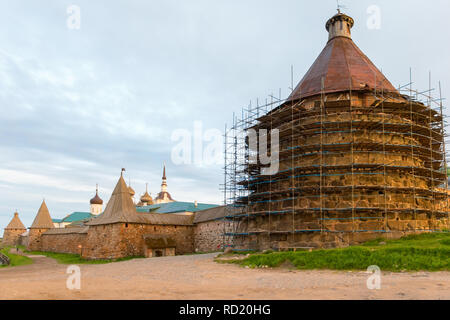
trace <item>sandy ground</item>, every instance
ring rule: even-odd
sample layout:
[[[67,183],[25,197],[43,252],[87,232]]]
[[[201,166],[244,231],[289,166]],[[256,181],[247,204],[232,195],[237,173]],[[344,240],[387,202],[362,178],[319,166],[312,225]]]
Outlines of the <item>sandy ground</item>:
[[[140,259],[103,265],[81,265],[81,290],[70,290],[66,288],[67,275],[66,270],[68,266],[59,264],[52,259],[40,256],[34,256],[34,265],[0,268],[0,299],[446,299],[450,299],[450,272],[390,273],[382,273],[381,290],[367,290],[366,282],[369,275],[363,272],[303,271],[284,269],[250,269],[228,264],[218,264],[213,261],[215,254]]]

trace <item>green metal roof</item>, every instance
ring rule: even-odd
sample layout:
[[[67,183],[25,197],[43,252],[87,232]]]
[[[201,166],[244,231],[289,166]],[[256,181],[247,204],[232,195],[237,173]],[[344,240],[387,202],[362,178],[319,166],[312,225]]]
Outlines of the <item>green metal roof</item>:
[[[198,203],[196,207],[193,202],[171,202],[169,203],[164,203],[141,207],[137,207],[137,212],[144,212],[165,213],[169,213],[190,212],[195,212],[212,208],[217,207],[219,205],[211,204]]]
[[[53,222],[58,223],[70,223],[78,221],[80,221],[91,218],[92,217],[91,213],[87,212],[74,212],[61,219],[52,219]]]

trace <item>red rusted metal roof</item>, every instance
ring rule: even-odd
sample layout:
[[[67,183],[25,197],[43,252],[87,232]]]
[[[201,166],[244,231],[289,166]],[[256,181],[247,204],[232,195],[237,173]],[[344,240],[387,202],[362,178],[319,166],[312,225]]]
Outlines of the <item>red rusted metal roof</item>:
[[[322,77],[324,81],[323,93],[328,93],[352,90],[359,90],[376,89],[377,91],[392,92],[398,92],[395,88],[370,60],[356,45],[351,38],[338,36],[331,39],[321,53],[289,98],[289,100],[294,100],[322,93]]]

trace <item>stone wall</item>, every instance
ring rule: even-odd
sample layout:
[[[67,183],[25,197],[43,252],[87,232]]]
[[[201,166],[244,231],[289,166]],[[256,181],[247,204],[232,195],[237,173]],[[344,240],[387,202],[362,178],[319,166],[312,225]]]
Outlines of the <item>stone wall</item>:
[[[319,219],[316,215],[296,215],[293,220],[292,215],[282,215],[272,216],[269,225],[269,220],[263,217],[253,218],[241,223],[237,232],[244,233],[249,229],[262,232],[247,236],[236,236],[234,240],[237,247],[243,247],[247,249],[259,251],[270,249],[276,250],[282,248],[308,247],[319,248],[325,248],[346,247],[350,245],[357,245],[376,238],[397,239],[406,235],[448,229],[449,220],[431,218],[424,214],[418,214],[414,216],[406,214],[399,214],[388,219],[366,219],[330,220],[323,223],[324,232],[320,232],[321,226]],[[278,231],[269,235],[268,230]],[[303,230],[295,233],[291,230]]]
[[[29,241],[29,236],[27,235],[25,236],[20,236],[19,241],[19,245],[21,245],[27,247],[28,247]]]
[[[222,220],[213,220],[199,223],[195,225],[194,232],[194,246],[196,251],[202,252],[221,251],[223,243],[224,224],[229,222]]]
[[[153,234],[167,235],[174,239],[176,243],[175,254],[182,254],[194,252],[193,239],[193,227],[190,225],[153,225],[116,223],[118,224],[90,226],[86,239],[85,247],[82,256],[88,259],[112,259],[133,256],[145,256],[145,250],[144,235]]]
[[[5,229],[2,242],[2,245],[9,246],[14,246],[18,244],[19,244],[20,235],[24,233],[27,230],[21,229]]]
[[[29,236],[27,250],[32,251],[42,251],[42,241],[41,237],[43,233],[47,231],[49,229],[34,229],[34,228],[29,230]]]
[[[85,246],[85,242],[87,234],[85,233],[71,233],[67,234],[43,234],[41,237],[41,251],[50,252],[65,253],[80,254],[82,249]],[[80,245],[82,248],[79,248]]]

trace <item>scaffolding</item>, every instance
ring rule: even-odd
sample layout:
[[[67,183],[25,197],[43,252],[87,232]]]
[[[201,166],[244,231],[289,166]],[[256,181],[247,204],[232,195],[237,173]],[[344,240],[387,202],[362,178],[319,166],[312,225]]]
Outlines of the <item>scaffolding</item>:
[[[367,89],[353,92],[350,83],[348,92],[326,93],[322,78],[322,92],[317,96],[281,99],[281,89],[278,99],[272,93],[263,104],[249,105],[242,109],[240,118],[233,114],[233,125],[224,131],[224,203],[227,208],[223,236],[224,247],[232,247],[236,250],[249,250],[276,249],[282,247],[320,246],[324,247],[355,243],[369,235],[441,231],[449,228],[448,175],[445,145],[445,124],[440,84],[438,98],[432,98],[431,77],[429,90],[420,92],[412,88],[412,80],[395,93]],[[265,134],[269,149],[273,129],[279,130],[279,170],[275,174],[263,175],[264,166],[259,160],[255,163],[248,159],[259,150],[253,150],[245,133],[250,129]]]

